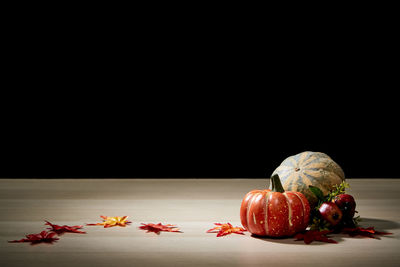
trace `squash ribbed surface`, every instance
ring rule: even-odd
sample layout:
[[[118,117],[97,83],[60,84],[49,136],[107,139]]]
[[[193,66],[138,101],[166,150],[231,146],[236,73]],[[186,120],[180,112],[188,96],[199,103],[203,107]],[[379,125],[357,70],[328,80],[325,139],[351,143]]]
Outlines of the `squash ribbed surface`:
[[[342,168],[327,155],[325,153],[306,151],[293,156],[291,156],[284,160],[279,167],[275,170],[271,176],[278,174],[282,183],[283,187],[286,191],[295,191],[303,193],[310,203],[311,207],[316,204],[317,200],[307,186],[312,185],[320,188],[325,195],[336,186],[346,179]]]

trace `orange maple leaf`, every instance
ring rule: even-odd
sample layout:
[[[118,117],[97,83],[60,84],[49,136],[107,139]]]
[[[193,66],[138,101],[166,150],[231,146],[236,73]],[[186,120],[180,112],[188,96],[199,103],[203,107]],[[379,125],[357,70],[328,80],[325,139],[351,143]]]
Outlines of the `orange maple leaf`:
[[[112,217],[106,216],[100,216],[103,220],[104,221],[100,223],[90,224],[85,224],[89,226],[94,226],[101,225],[105,227],[103,228],[107,228],[117,226],[119,226],[124,227],[132,222],[128,221],[127,220],[128,216],[119,217],[119,216]]]
[[[217,237],[224,236],[232,233],[245,235],[244,234],[244,231],[248,231],[246,229],[239,227],[234,227],[229,223],[222,224],[220,223],[213,223],[218,226],[208,230],[207,233],[213,233],[218,232]]]

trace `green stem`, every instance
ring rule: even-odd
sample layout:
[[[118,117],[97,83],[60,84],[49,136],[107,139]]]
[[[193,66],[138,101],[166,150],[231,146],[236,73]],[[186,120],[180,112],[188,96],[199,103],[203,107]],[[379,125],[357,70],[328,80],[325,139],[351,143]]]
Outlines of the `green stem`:
[[[282,185],[278,174],[276,174],[271,177],[271,186],[272,184],[271,188],[273,192],[278,192],[282,193],[286,191],[284,190]]]

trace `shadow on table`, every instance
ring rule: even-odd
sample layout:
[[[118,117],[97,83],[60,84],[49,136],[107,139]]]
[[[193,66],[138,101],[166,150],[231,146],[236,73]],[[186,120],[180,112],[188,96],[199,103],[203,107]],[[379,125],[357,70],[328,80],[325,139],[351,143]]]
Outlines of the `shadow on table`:
[[[250,236],[253,238],[258,239],[267,242],[278,243],[282,244],[295,245],[307,245],[311,246],[328,245],[333,245],[335,244],[322,242],[315,241],[309,244],[305,244],[303,240],[296,241],[294,237],[282,238],[264,237],[253,235]],[[343,240],[342,236],[337,235],[333,234],[329,234],[330,239],[332,239],[339,243]]]
[[[382,231],[386,231],[400,228],[400,224],[397,222],[388,220],[384,220],[375,218],[361,218],[360,227],[367,227],[374,226],[375,230]],[[295,245],[305,245],[304,240],[296,241],[294,237],[284,238],[260,237],[262,236],[251,235],[251,237],[267,242],[278,243],[282,244]],[[339,243],[345,239],[342,238],[349,238],[349,236],[344,234],[336,234],[332,233],[328,235],[332,239]],[[309,244],[310,245],[328,245],[332,243],[320,242],[316,241]],[[376,239],[380,239],[380,236],[376,236]],[[390,238],[394,238],[391,236],[384,236]],[[356,238],[364,238],[362,237],[353,237]]]
[[[382,231],[396,229],[400,228],[400,224],[397,222],[393,221],[385,220],[374,218],[365,218],[361,217],[361,220],[359,224],[363,227],[369,227],[371,226],[375,227],[376,230],[380,230]]]

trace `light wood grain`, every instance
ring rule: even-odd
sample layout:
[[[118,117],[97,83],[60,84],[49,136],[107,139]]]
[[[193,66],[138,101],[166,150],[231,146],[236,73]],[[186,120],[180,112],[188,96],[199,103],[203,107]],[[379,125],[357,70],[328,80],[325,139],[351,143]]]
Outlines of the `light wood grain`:
[[[269,181],[261,179],[84,179],[77,180],[70,179],[0,179],[0,266],[204,266],[356,266],[400,266],[400,260],[400,193],[400,180],[392,179],[347,179],[352,187],[348,192],[356,198],[358,212],[364,220],[362,226],[374,226],[378,229],[392,232],[395,235],[382,237],[381,240],[360,238],[352,238],[342,235],[334,235],[339,244],[313,243],[309,246],[291,239],[261,239],[252,237],[248,232],[245,236],[234,235],[218,238],[213,234],[204,233],[216,222],[230,222],[235,225],[240,225],[239,210],[242,198],[250,190],[268,187]],[[59,224],[81,224],[101,221],[99,215],[117,216],[128,215],[133,222],[131,226],[120,228],[85,227],[87,235],[65,234],[55,245],[41,244],[33,246],[23,243],[7,243],[7,240],[19,239],[30,233],[37,233],[45,228],[43,219]],[[158,235],[137,229],[141,222],[166,223],[177,224],[184,233],[162,233]]]

